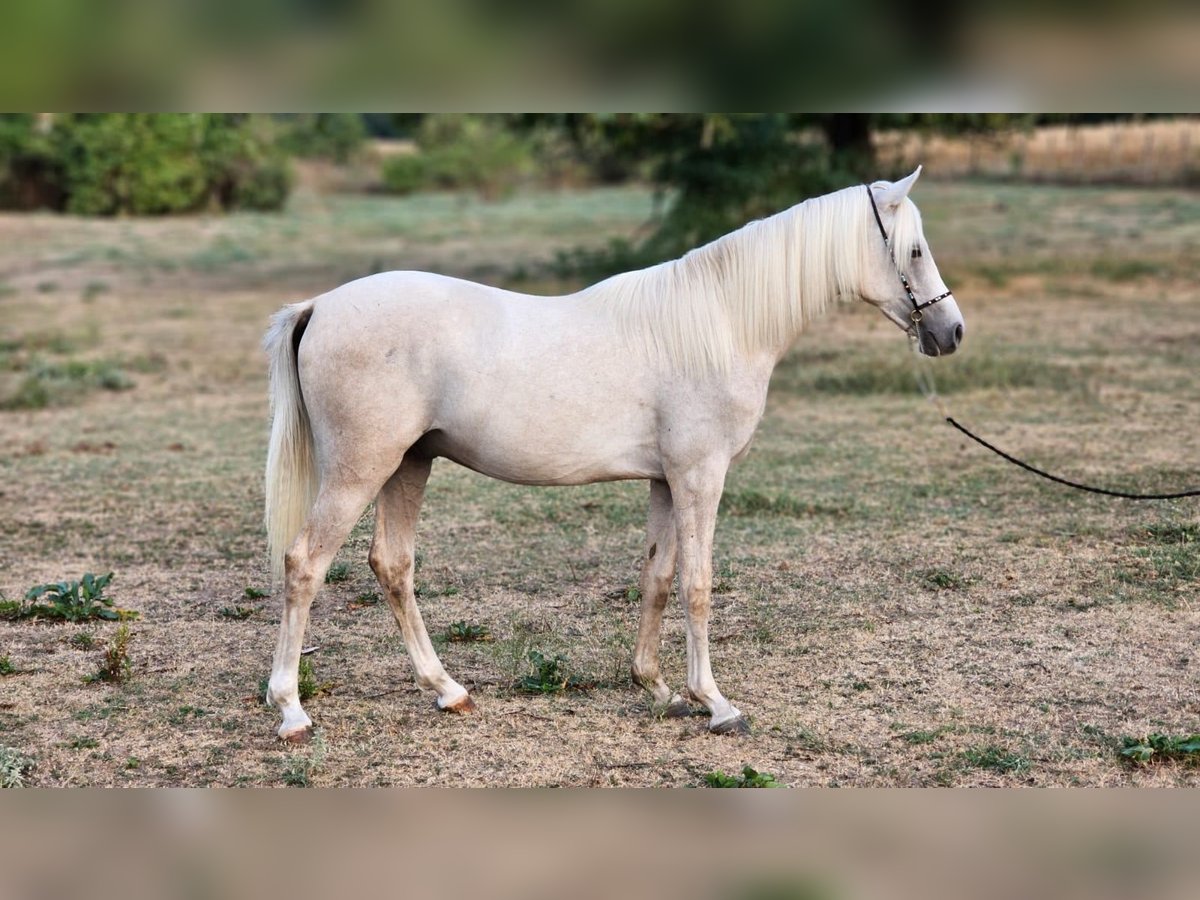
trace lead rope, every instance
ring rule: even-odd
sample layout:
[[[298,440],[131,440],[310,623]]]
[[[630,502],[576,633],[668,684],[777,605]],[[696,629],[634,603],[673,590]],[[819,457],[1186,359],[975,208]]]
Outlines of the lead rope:
[[[1043,478],[1062,485],[1082,491],[1130,500],[1169,500],[1200,496],[1200,489],[1195,489],[1170,493],[1138,493],[1112,490],[1080,483],[1054,475],[1016,458],[973,433],[952,416],[938,394],[931,375],[921,367],[914,348],[914,370],[918,386],[924,395],[937,409],[947,423],[972,440],[996,454],[1006,461]]]

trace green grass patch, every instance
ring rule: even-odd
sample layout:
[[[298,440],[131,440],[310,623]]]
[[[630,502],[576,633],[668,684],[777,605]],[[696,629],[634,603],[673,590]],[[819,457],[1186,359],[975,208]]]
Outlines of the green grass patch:
[[[705,783],[711,788],[774,788],[785,787],[772,774],[759,771],[746,764],[739,775],[732,776],[718,770],[707,773],[704,777]]]
[[[322,768],[326,756],[327,748],[322,734],[317,732],[307,752],[290,755],[285,759],[283,768],[280,774],[281,781],[287,786],[307,788],[311,786],[313,777]]]
[[[349,563],[343,562],[336,562],[329,567],[325,577],[325,583],[330,584],[343,583],[349,581],[351,577],[351,567]]]
[[[15,789],[25,787],[27,775],[31,772],[34,764],[33,760],[14,748],[7,746],[0,746],[0,789]]]
[[[69,644],[77,649],[86,650],[92,650],[95,644],[95,639],[92,631],[80,631],[72,635],[68,640]]]
[[[218,614],[223,618],[234,620],[244,620],[253,615],[256,610],[252,607],[246,607],[238,605],[222,607]]]
[[[1156,262],[1138,259],[1115,259],[1108,257],[1100,257],[1091,264],[1090,271],[1093,276],[1103,280],[1121,282],[1133,281],[1145,278],[1155,278],[1162,277],[1164,273],[1163,266]]]
[[[1193,523],[1164,522],[1134,529],[1132,534],[1144,544],[1134,550],[1134,554],[1148,563],[1156,579],[1172,584],[1200,580],[1200,524]],[[1124,577],[1133,582],[1137,581],[1136,573],[1125,573]]]
[[[944,734],[951,732],[955,729],[949,726],[944,726],[933,729],[917,729],[901,733],[898,738],[913,746],[928,744],[932,743]]]
[[[0,400],[0,410],[27,410],[66,405],[79,401],[85,395],[95,390],[123,391],[133,388],[136,384],[118,363],[112,360],[51,362],[35,358],[25,368],[26,373],[13,392]]]
[[[951,570],[940,567],[931,567],[920,570],[916,575],[921,585],[930,590],[960,590],[967,586],[969,582],[967,578]]]
[[[771,516],[797,518],[803,518],[827,516],[838,518],[848,516],[851,511],[851,504],[802,502],[785,494],[772,495],[753,489],[727,490],[720,500],[720,514],[734,516]]]
[[[1028,770],[1031,765],[1029,758],[997,745],[987,745],[983,746],[965,749],[958,754],[958,758],[969,767],[995,772],[1001,774],[1015,774]]]
[[[1179,761],[1191,764],[1200,763],[1200,733],[1178,736],[1167,735],[1160,733],[1152,733],[1142,738],[1123,737],[1120,755],[1130,762],[1141,764],[1160,763],[1170,761]]]
[[[6,676],[15,674],[19,671],[12,663],[8,655],[0,656],[0,676]]]
[[[1066,392],[1086,390],[1091,370],[1087,365],[1052,362],[1030,354],[1022,355],[966,346],[960,354],[934,361],[916,359],[899,348],[888,354],[848,352],[831,360],[824,351],[802,349],[787,357],[777,368],[772,383],[776,388],[800,394],[851,395],[859,396],[919,393],[917,370],[926,371],[942,395],[978,390],[1033,389]]]

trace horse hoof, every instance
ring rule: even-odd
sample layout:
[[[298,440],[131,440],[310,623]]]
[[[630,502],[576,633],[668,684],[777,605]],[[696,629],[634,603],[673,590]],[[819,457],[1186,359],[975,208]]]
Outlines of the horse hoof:
[[[680,698],[672,701],[666,708],[663,714],[664,718],[686,718],[692,716],[692,709],[688,702]]]
[[[299,729],[278,735],[282,742],[294,745],[303,745],[309,743],[312,737],[312,730],[311,726],[305,726]]]
[[[469,714],[477,711],[477,706],[472,698],[469,694],[454,703],[444,706],[437,704],[440,711],[461,714]]]
[[[709,731],[714,734],[721,735],[735,734],[736,735],[749,735],[751,731],[749,721],[745,716],[740,714],[734,718],[725,721],[716,725],[710,726]]]

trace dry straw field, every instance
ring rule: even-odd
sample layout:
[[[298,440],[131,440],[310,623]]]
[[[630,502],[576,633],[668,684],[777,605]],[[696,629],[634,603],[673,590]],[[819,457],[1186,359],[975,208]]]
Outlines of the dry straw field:
[[[882,157],[900,170],[922,162],[941,177],[980,176],[1038,182],[1087,184],[1200,185],[1200,117],[1117,123],[1043,127],[1032,130],[983,134],[969,138],[896,132],[878,136]]]
[[[28,785],[697,785],[749,765],[788,785],[1196,785],[1186,758],[1136,765],[1120,754],[1124,739],[1200,731],[1197,666],[1200,505],[1194,502],[1131,504],[1062,491],[1008,467],[950,431],[916,391],[904,338],[876,313],[851,306],[815,325],[778,369],[756,446],[729,479],[717,536],[713,653],[718,682],[754,723],[750,737],[710,737],[703,718],[657,720],[628,678],[646,486],[638,482],[571,489],[520,489],[438,462],[419,530],[419,600],[448,670],[474,692],[477,716],[438,715],[414,683],[402,643],[365,561],[370,519],[360,524],[314,608],[308,639],[316,739],[303,749],[275,742],[276,715],[258,697],[274,645],[280,599],[269,595],[260,520],[267,419],[261,333],[276,307],[378,268],[424,268],[547,292],[571,287],[538,274],[556,250],[632,232],[652,208],[648,192],[627,188],[521,195],[494,205],[459,196],[379,197],[299,193],[285,214],[94,222],[51,215],[0,216],[0,589],[11,602],[33,585],[113,571],[106,594],[140,616],[129,622],[0,621],[0,745]],[[928,366],[957,414],[998,442],[1058,472],[1119,487],[1165,490],[1200,482],[1200,196],[1182,189],[959,183],[926,178],[914,191],[935,253],[969,323],[962,353]],[[664,663],[670,683],[683,684],[683,625],[673,601],[665,627]],[[529,653],[536,650],[581,689],[539,693]],[[128,627],[126,655],[97,680],[121,625]]]

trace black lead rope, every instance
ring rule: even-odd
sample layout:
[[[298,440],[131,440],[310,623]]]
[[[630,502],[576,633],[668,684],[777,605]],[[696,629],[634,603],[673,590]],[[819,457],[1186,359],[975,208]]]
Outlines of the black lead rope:
[[[1200,496],[1200,489],[1158,494],[1117,491],[1078,483],[1049,473],[1014,457],[973,433],[950,416],[946,415],[945,421],[972,440],[1009,462],[1027,471],[1059,484],[1082,491],[1130,500],[1169,500]]]
[[[946,422],[970,439],[999,456],[1007,462],[1045,479],[1081,491],[1130,500],[1169,500],[1200,496],[1200,489],[1196,489],[1167,493],[1141,493],[1113,490],[1084,484],[1052,474],[1023,461],[1002,450],[974,433],[951,416],[933,386],[931,376],[918,366],[914,369],[918,386],[927,399],[936,406]]]
[[[976,435],[949,415],[937,394],[928,375],[918,368],[916,373],[918,385],[926,397],[937,406],[947,423],[969,438],[1008,462],[1045,479],[1081,491],[1130,500],[1169,500],[1200,496],[1200,489],[1154,494],[1119,491],[1087,485],[1054,475],[1016,458]],[[924,309],[950,296],[952,292],[948,291],[924,303],[918,301],[906,277],[901,270],[892,250],[891,243],[869,185],[865,185],[874,217],[881,235],[895,265],[908,299],[914,308],[910,315],[916,329],[922,320]]]

